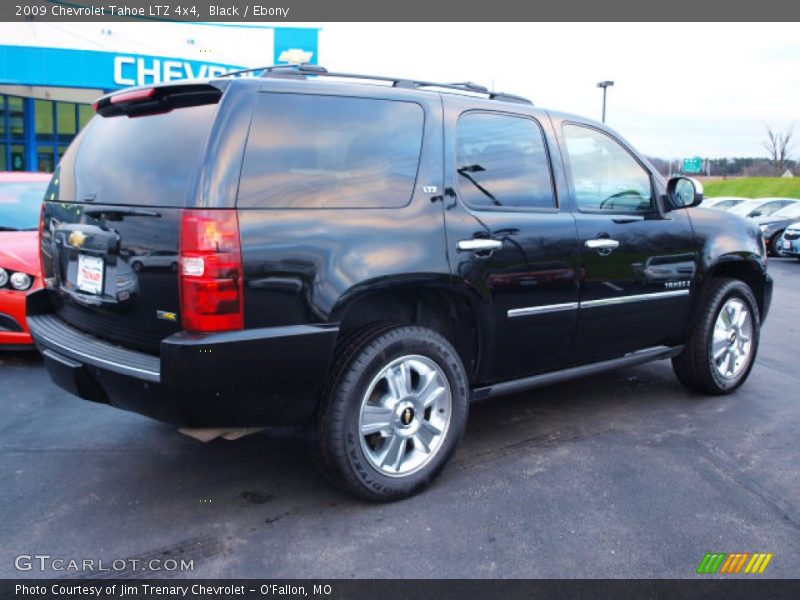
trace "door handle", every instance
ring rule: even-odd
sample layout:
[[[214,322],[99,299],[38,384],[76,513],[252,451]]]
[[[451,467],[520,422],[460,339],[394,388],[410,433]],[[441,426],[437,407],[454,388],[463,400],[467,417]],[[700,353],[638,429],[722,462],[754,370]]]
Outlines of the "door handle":
[[[606,255],[611,253],[611,252],[619,247],[619,242],[616,240],[608,238],[601,238],[597,239],[585,240],[585,245],[587,249],[597,250],[599,254]]]
[[[502,241],[483,238],[471,238],[473,239],[462,240],[458,240],[457,247],[459,251],[484,252],[498,249],[502,247],[503,243]]]

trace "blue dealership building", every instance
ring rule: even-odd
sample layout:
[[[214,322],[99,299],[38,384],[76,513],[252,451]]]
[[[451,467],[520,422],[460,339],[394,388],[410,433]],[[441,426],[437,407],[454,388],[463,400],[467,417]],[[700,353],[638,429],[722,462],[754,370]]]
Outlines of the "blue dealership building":
[[[317,28],[277,27],[262,25],[163,22],[155,23],[118,22],[106,23],[0,23],[0,171],[38,171],[51,172],[73,138],[93,115],[91,104],[100,95],[123,87],[191,78],[213,77],[232,70],[282,63],[318,61],[318,32]]]

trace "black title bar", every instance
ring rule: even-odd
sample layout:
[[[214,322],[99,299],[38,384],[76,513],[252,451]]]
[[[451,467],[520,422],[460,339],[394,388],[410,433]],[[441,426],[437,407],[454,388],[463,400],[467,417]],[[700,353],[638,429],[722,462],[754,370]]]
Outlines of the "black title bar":
[[[69,600],[216,600],[221,599],[262,600],[273,598],[287,600],[354,600],[379,598],[383,600],[457,600],[533,599],[608,600],[644,599],[721,600],[754,598],[776,600],[796,600],[800,595],[800,580],[743,579],[698,579],[680,580],[361,580],[198,580],[176,579],[154,580],[100,580],[78,579],[48,580],[0,580],[0,599]]]
[[[37,20],[42,21],[143,21],[164,20],[194,22],[222,21],[255,22],[419,21],[438,22],[567,21],[675,21],[675,37],[652,42],[665,45],[692,43],[681,34],[681,22],[694,21],[761,21],[787,22],[800,19],[800,3],[783,0],[762,0],[758,2],[739,0],[704,0],[671,0],[667,2],[644,2],[640,0],[569,0],[565,2],[521,2],[517,0],[493,0],[489,2],[431,2],[427,0],[405,0],[401,2],[376,2],[372,0],[306,0],[299,2],[295,0],[120,0],[4,0],[0,5],[0,19],[7,21]]]

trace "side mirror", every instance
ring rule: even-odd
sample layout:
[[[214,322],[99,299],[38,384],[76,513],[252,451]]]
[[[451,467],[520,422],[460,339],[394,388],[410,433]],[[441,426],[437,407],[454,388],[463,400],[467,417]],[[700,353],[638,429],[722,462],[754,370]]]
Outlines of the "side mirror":
[[[672,209],[681,209],[699,205],[703,199],[703,185],[697,180],[692,178],[682,177],[673,177],[668,181],[667,188],[667,197]]]

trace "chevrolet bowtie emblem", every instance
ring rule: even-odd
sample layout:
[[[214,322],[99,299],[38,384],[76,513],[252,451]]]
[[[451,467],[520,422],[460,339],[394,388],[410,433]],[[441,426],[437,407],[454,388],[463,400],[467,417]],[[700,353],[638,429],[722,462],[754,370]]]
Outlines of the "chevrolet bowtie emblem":
[[[86,240],[86,236],[82,231],[77,230],[72,232],[69,236],[68,241],[71,247],[82,247]]]

